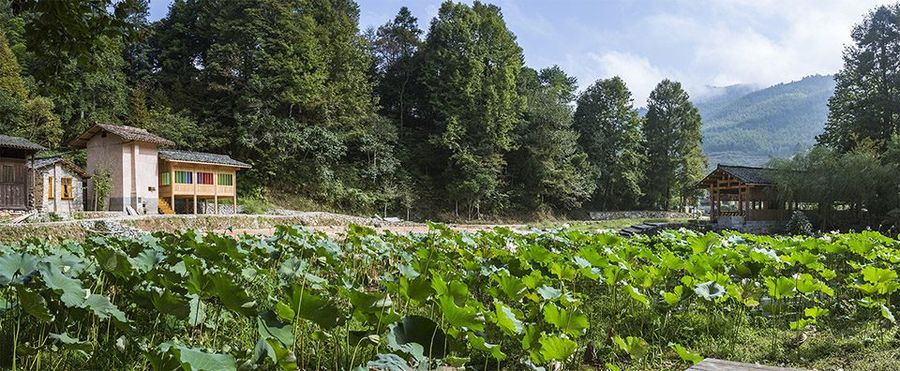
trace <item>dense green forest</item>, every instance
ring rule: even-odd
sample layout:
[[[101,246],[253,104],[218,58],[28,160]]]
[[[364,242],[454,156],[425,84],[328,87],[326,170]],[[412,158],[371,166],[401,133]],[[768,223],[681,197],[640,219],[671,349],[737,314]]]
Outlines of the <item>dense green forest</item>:
[[[703,119],[703,148],[713,166],[718,163],[726,164],[760,166],[773,157],[787,157],[815,145],[815,137],[822,133],[828,111],[827,102],[833,93],[835,85],[833,77],[815,75],[791,82],[779,84],[763,89],[755,89],[746,85],[738,85],[724,88],[713,97],[695,101]]]
[[[222,152],[251,163],[254,169],[244,174],[243,192],[260,199],[273,194],[299,196],[329,208],[395,214],[442,215],[469,218],[503,214],[564,213],[584,207],[609,209],[671,206],[669,199],[677,200],[706,165],[702,152],[683,149],[698,147],[700,118],[679,83],[663,81],[650,109],[656,108],[657,137],[644,135],[629,91],[621,80],[598,81],[578,103],[590,102],[594,108],[573,109],[579,82],[558,67],[525,67],[522,49],[506,25],[500,8],[491,4],[445,2],[426,28],[405,8],[379,28],[360,30],[358,5],[351,0],[175,0],[165,18],[149,23],[147,0],[110,1],[0,0],[0,124],[0,132],[27,137],[55,150],[66,151],[66,143],[97,122],[136,125],[172,139],[183,149]],[[667,189],[647,187],[646,169],[678,166],[690,168]],[[650,148],[693,158],[653,165],[652,160],[671,158],[645,155]],[[617,157],[627,147],[624,163]]]

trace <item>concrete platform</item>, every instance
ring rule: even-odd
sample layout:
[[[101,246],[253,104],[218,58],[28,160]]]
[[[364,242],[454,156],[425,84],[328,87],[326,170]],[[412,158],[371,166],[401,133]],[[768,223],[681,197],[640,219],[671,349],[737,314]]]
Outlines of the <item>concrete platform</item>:
[[[787,368],[745,363],[734,362],[711,358],[707,358],[699,363],[687,369],[687,371],[807,371],[807,370],[795,368]]]

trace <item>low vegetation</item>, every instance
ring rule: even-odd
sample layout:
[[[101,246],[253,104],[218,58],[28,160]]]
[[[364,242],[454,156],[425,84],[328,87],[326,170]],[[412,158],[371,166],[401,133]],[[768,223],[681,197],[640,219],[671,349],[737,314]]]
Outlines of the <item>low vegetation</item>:
[[[0,250],[0,367],[18,369],[183,369],[206,370],[251,369],[427,369],[441,365],[482,369],[518,369],[557,364],[569,367],[649,369],[682,368],[707,356],[736,360],[807,367],[858,369],[897,369],[898,334],[894,314],[898,304],[900,241],[872,232],[805,237],[772,237],[741,234],[701,234],[684,230],[629,238],[564,229],[547,232],[518,233],[506,229],[470,234],[435,225],[427,234],[409,235],[382,234],[354,225],[340,241],[300,228],[280,227],[273,237],[246,236],[238,238],[190,231],[133,238],[93,238],[80,243],[50,244],[36,240]]]

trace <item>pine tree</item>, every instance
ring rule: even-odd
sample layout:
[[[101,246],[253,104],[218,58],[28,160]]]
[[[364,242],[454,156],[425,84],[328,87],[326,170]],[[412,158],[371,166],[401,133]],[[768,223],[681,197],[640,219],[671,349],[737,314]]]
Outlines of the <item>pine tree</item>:
[[[467,207],[470,216],[479,215],[482,205],[497,211],[505,207],[507,195],[503,191],[504,154],[512,148],[511,132],[522,112],[522,100],[517,91],[517,76],[523,64],[521,50],[515,41],[515,37],[506,27],[499,9],[495,6],[475,2],[472,7],[448,1],[442,5],[437,18],[433,20],[422,55],[423,80],[427,102],[425,109],[433,146],[429,156],[436,158],[440,175],[438,184],[445,190],[449,199]]]
[[[640,184],[642,179],[643,151],[641,140],[641,120],[632,105],[632,97],[623,80],[618,77],[599,80],[589,87],[579,96],[575,113],[575,128],[579,134],[578,146],[587,154],[596,188],[591,199],[591,205],[602,210],[613,210],[630,209],[636,207],[641,194]]]
[[[896,133],[900,133],[900,64],[896,61],[900,60],[900,4],[882,6],[869,13],[861,23],[854,27],[852,34],[853,44],[846,48],[843,55],[844,65],[840,72],[835,76],[836,86],[834,94],[829,100],[829,115],[824,133],[818,137],[819,143],[833,146],[842,151],[849,151],[867,139],[874,140],[881,147]]]
[[[647,155],[647,163],[645,175],[645,190],[647,206],[666,210],[670,209],[672,198],[680,197],[683,205],[686,198],[696,194],[695,185],[701,178],[708,163],[701,147],[702,139],[701,127],[702,122],[696,107],[690,102],[688,94],[684,91],[680,83],[665,79],[656,86],[648,100],[648,109],[643,130]]]
[[[579,207],[588,198],[595,187],[586,155],[578,149],[576,143],[578,135],[572,128],[572,110],[569,104],[577,87],[575,78],[567,75],[559,67],[555,66],[538,71],[525,67],[519,76],[520,92],[527,100],[527,109],[521,122],[516,129],[516,141],[518,149],[507,156],[512,175],[511,184],[518,196],[516,202],[530,210],[559,210],[564,211]]]

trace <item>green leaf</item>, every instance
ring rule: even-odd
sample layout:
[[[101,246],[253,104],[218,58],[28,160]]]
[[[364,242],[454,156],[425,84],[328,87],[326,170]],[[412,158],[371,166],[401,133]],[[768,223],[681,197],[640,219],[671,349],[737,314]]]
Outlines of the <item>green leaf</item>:
[[[292,296],[292,308],[299,317],[310,321],[325,329],[332,329],[338,325],[341,313],[335,304],[330,300],[318,295],[312,294],[308,289],[304,291],[300,286],[294,286],[294,292]]]
[[[829,310],[828,309],[824,309],[817,306],[813,307],[804,309],[804,313],[806,317],[814,318],[815,319],[828,314]]]
[[[82,286],[80,281],[67,276],[55,269],[46,266],[40,270],[41,275],[47,287],[57,292],[61,292],[61,300],[67,307],[82,307],[87,297],[87,291]]]
[[[562,295],[562,291],[549,286],[544,285],[537,289],[540,296],[545,300],[553,300],[558,298]]]
[[[674,288],[672,292],[662,292],[660,293],[664,300],[668,305],[673,306],[680,302],[684,294],[684,286],[680,285]]]
[[[540,353],[545,360],[550,361],[564,361],[574,354],[578,347],[576,342],[566,338],[554,336],[550,336],[543,333],[539,341],[541,346]]]
[[[210,279],[213,284],[215,297],[216,295],[225,307],[234,312],[242,314],[249,317],[256,315],[255,307],[255,302],[251,300],[245,290],[236,284],[224,274],[211,275]]]
[[[683,361],[688,362],[692,364],[696,364],[703,361],[704,357],[698,353],[694,353],[689,351],[683,346],[681,344],[673,343],[668,344],[678,355]]]
[[[483,337],[476,335],[472,333],[468,333],[467,338],[470,346],[474,349],[485,352],[489,353],[493,358],[499,361],[505,360],[507,356],[501,349],[499,345],[493,344],[488,343]]]
[[[629,336],[624,339],[619,336],[612,337],[612,341],[622,350],[626,352],[632,359],[637,360],[642,358],[649,353],[649,345],[643,338]]]
[[[376,359],[368,362],[366,365],[366,371],[370,370],[391,371],[411,371],[413,370],[403,358],[394,354],[376,354]]]
[[[86,299],[84,303],[84,307],[89,309],[101,319],[113,318],[120,322],[128,322],[124,313],[113,304],[111,302],[108,297],[96,294],[91,294]]]
[[[70,336],[65,332],[60,334],[54,333],[50,333],[49,338],[54,340],[62,344],[64,348],[73,349],[87,352],[92,350],[93,347],[91,343],[74,338]]]
[[[184,347],[177,347],[180,362],[191,370],[198,371],[220,371],[237,370],[237,366],[234,357],[227,354],[208,353],[196,349]]]
[[[769,295],[777,300],[784,298],[795,296],[795,290],[796,286],[793,279],[786,277],[771,278],[767,277],[766,280],[766,284],[768,288]]]
[[[579,336],[583,334],[585,330],[589,328],[589,324],[587,316],[576,311],[571,311],[558,308],[556,304],[550,303],[544,307],[543,314],[545,321],[553,325],[565,333],[574,336]]]
[[[31,316],[42,322],[48,322],[52,321],[54,317],[50,313],[45,299],[39,294],[19,285],[16,290],[19,303],[23,310]]]
[[[469,306],[465,306],[461,307],[456,304],[452,298],[443,295],[439,300],[440,307],[444,317],[444,321],[448,324],[452,326],[478,331],[484,331],[484,318],[473,308]]]
[[[896,323],[896,320],[890,308],[883,304],[882,303],[880,310],[882,317],[883,317],[892,323]]]
[[[6,255],[0,256],[0,287],[10,284],[22,284],[35,272],[38,259],[30,254],[20,253],[12,253]]]
[[[497,325],[506,333],[509,335],[514,335],[521,334],[523,329],[523,325],[511,308],[499,302],[495,302],[495,308],[497,321]]]
[[[275,304],[275,312],[278,316],[278,317],[287,322],[293,322],[295,315],[296,315],[292,308],[288,305],[280,301]]]
[[[435,322],[421,316],[413,315],[404,317],[400,322],[390,325],[387,338],[389,348],[395,351],[400,351],[412,356],[421,362],[428,358],[443,358],[447,343],[446,337]]]
[[[715,300],[724,296],[726,292],[725,288],[716,282],[712,281],[708,281],[695,286],[694,291],[697,295],[706,300]]]
[[[188,301],[168,289],[164,290],[151,292],[150,297],[152,303],[155,309],[161,313],[173,315],[180,319],[187,319],[191,311]]]

